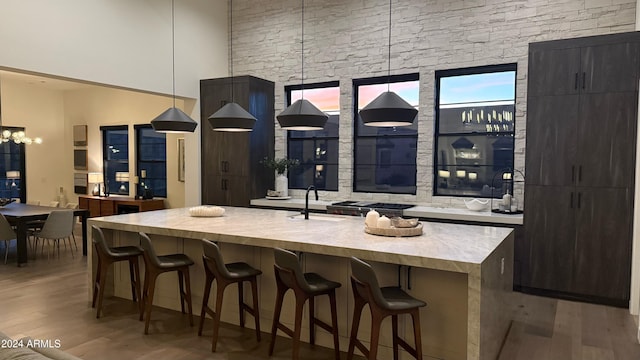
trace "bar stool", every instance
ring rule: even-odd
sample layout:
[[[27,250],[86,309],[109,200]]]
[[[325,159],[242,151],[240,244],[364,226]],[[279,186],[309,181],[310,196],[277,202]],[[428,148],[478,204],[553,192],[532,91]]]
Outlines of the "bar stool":
[[[269,357],[273,352],[278,328],[293,339],[292,359],[299,360],[300,339],[303,307],[306,301],[309,300],[309,315],[310,343],[315,345],[315,324],[333,334],[335,356],[336,360],[340,359],[337,321],[336,300],[335,289],[341,287],[340,283],[328,280],[315,273],[303,273],[299,263],[298,257],[295,253],[279,248],[274,248],[275,263],[274,267],[277,286],[277,295],[271,334],[271,340],[269,348]],[[291,330],[279,321],[284,296],[290,288],[294,291],[296,301],[295,310],[295,328]],[[314,316],[314,297],[320,295],[328,295],[330,301],[332,326]]]
[[[245,321],[244,311],[254,316],[256,331],[257,342],[261,340],[259,317],[259,311],[257,285],[257,278],[262,272],[243,262],[238,262],[226,264],[224,263],[220,249],[216,243],[207,240],[203,240],[203,258],[205,273],[206,274],[204,296],[201,309],[198,335],[201,337],[205,318],[205,313],[213,317],[214,321],[212,343],[212,352],[215,352],[217,343],[224,291],[228,285],[238,283],[238,299],[240,319],[240,326],[244,329]],[[243,283],[246,281],[250,282],[252,291],[253,303],[253,308],[244,303],[243,288]],[[215,311],[208,307],[208,303],[212,284],[215,279],[217,284],[216,289],[216,298]]]
[[[102,229],[94,225],[92,226],[93,242],[95,247],[98,260],[96,277],[94,282],[92,308],[97,308],[96,318],[100,318],[100,313],[102,309],[102,304],[105,288],[106,275],[111,264],[120,261],[128,261],[129,265],[131,284],[132,298],[134,302],[138,302],[139,311],[142,311],[142,303],[140,293],[140,275],[138,257],[143,254],[143,250],[136,246],[109,247],[106,243]]]
[[[144,251],[143,255],[145,263],[145,276],[142,297],[144,308],[144,313],[140,312],[140,322],[145,318],[145,328],[144,333],[148,335],[148,330],[153,301],[156,280],[159,275],[166,272],[174,271],[178,272],[180,298],[181,302],[181,312],[185,314],[185,299],[187,303],[190,325],[193,326],[192,305],[190,286],[189,267],[195,263],[185,254],[176,254],[157,256],[149,238],[144,232],[139,232],[142,247]]]
[[[355,301],[354,314],[347,358],[349,360],[353,358],[355,346],[370,360],[376,360],[381,323],[385,317],[392,316],[393,338],[393,359],[398,360],[398,345],[400,345],[408,352],[418,360],[422,360],[422,351],[419,312],[419,308],[426,306],[425,302],[412,297],[398,287],[379,287],[375,273],[370,265],[357,258],[352,257],[350,262],[352,271],[351,282]],[[412,347],[398,336],[398,314],[411,314],[413,321],[414,333],[416,348]],[[361,341],[357,339],[358,329],[362,310],[367,303],[371,312],[371,330],[370,349],[368,350]]]

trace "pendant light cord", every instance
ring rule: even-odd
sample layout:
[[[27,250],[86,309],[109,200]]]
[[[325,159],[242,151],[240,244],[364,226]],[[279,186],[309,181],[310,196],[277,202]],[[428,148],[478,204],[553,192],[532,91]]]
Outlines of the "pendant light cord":
[[[229,38],[230,63],[231,85],[231,101],[233,104],[234,100],[234,87],[233,54],[233,0],[230,0],[230,27]]]
[[[304,99],[304,0],[302,0],[301,17],[301,30],[302,28],[301,35],[301,99]]]
[[[392,0],[389,0],[389,21],[388,42],[388,75],[387,77],[388,91],[390,91],[390,71],[391,51],[391,31],[392,25],[391,27],[392,21],[391,22],[392,8]]]
[[[175,19],[174,0],[172,0],[172,73],[173,77],[172,82],[173,104],[173,108],[177,107],[176,106],[175,104],[176,102],[175,97],[176,99],[175,92]]]

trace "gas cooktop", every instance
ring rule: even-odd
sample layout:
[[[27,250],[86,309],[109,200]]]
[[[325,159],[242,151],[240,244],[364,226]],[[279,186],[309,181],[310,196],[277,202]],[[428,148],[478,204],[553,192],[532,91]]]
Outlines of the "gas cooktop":
[[[344,201],[342,202],[338,202],[327,206],[327,213],[334,214],[361,216],[365,215],[370,210],[375,210],[381,215],[385,215],[389,217],[397,216],[401,217],[403,214],[403,210],[413,207],[415,205],[365,201]]]

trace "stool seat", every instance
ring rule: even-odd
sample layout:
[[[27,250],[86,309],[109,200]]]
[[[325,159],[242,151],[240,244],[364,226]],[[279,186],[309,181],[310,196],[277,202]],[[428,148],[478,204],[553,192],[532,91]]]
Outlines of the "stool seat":
[[[309,289],[309,293],[313,295],[326,293],[327,291],[339,288],[341,285],[340,283],[329,280],[316,273],[305,273],[304,278],[308,285]]]
[[[224,291],[228,285],[238,283],[238,300],[240,321],[240,325],[243,329],[245,325],[245,311],[254,316],[257,342],[261,340],[260,330],[258,297],[257,296],[257,278],[262,272],[243,262],[237,262],[226,264],[224,263],[220,249],[216,243],[207,240],[203,240],[203,260],[206,278],[205,279],[205,288],[200,317],[200,322],[198,332],[198,336],[202,335],[203,327],[206,313],[212,316],[214,321],[212,341],[212,352],[216,351],[220,318],[222,307]],[[250,283],[252,291],[253,303],[253,307],[244,303],[244,296],[243,285],[245,281]],[[216,283],[216,298],[215,311],[208,306],[212,284],[215,279]]]
[[[243,262],[236,262],[232,263],[224,264],[229,274],[229,279],[236,279],[247,278],[255,276],[262,274],[262,271],[254,268],[248,264]]]
[[[181,267],[194,265],[195,264],[187,255],[181,254],[172,254],[168,255],[164,255],[158,256],[158,262],[157,266],[163,269],[169,269]]]
[[[334,344],[334,352],[336,360],[340,359],[337,319],[336,300],[336,288],[342,287],[340,283],[328,280],[316,273],[303,273],[297,255],[287,250],[275,248],[274,253],[275,262],[274,269],[277,287],[276,301],[273,320],[269,350],[269,356],[273,355],[277,331],[280,330],[292,338],[293,342],[292,349],[292,359],[299,360],[301,328],[304,304],[308,301],[309,305],[309,341],[313,346],[315,342],[315,327],[319,326],[333,335]],[[285,294],[289,289],[293,290],[295,298],[295,313],[294,328],[290,329],[279,321]],[[328,295],[330,304],[331,325],[317,318],[315,314],[315,296]]]
[[[422,307],[427,306],[425,302],[418,299],[414,298],[398,287],[382,287],[381,290],[384,301],[379,304],[382,308],[389,310],[406,310],[418,307]]]
[[[139,247],[135,246],[109,247],[106,243],[102,229],[94,225],[92,227],[92,236],[96,251],[98,262],[96,276],[94,283],[92,307],[97,308],[96,318],[100,318],[105,288],[106,276],[108,269],[112,263],[122,261],[128,261],[129,265],[132,294],[132,299],[134,302],[139,301],[139,311],[142,311],[142,300],[140,287],[139,256],[143,254],[143,250]]]
[[[132,256],[138,256],[142,255],[143,251],[140,247],[136,246],[123,246],[121,247],[112,247],[108,248],[109,250],[109,255],[114,258],[124,258]]]

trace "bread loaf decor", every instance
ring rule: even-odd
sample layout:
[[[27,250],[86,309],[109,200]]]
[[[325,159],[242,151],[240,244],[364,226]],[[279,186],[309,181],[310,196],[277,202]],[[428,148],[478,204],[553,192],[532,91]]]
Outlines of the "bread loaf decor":
[[[189,208],[189,212],[190,216],[195,217],[217,217],[221,216],[225,213],[225,209],[221,207],[217,206],[205,205],[201,205],[203,206],[198,206]]]

